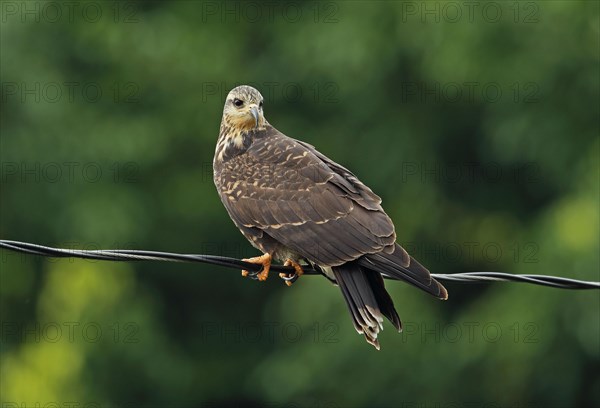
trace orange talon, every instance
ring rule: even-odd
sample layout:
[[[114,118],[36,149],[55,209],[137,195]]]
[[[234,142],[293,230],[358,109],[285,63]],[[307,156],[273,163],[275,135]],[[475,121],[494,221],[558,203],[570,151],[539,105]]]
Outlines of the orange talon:
[[[261,256],[247,259],[242,259],[243,261],[255,264],[263,265],[261,272],[256,275],[259,281],[266,281],[268,277],[272,258],[270,254],[266,253]],[[242,270],[242,276],[246,277],[250,273],[246,270]]]
[[[304,273],[302,268],[301,265],[289,258],[285,260],[284,266],[293,266],[295,270],[296,277],[301,277]],[[290,280],[286,280],[285,282],[288,287],[292,285],[293,282]],[[282,278],[288,277],[288,274],[282,273],[278,275]]]

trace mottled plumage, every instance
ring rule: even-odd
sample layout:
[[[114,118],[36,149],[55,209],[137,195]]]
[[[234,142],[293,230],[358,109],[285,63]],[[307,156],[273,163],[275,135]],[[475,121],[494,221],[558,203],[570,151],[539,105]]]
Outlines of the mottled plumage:
[[[230,92],[226,101],[214,161],[214,180],[221,199],[233,221],[253,246],[277,260],[311,264],[339,285],[352,315],[356,330],[364,335],[368,342],[379,348],[377,336],[382,327],[383,316],[387,317],[397,329],[401,330],[400,320],[392,301],[385,289],[382,274],[402,279],[439,298],[447,299],[446,289],[431,277],[427,269],[416,261],[397,243],[394,225],[381,206],[381,199],[348,170],[321,154],[311,145],[285,136],[266,121],[262,112],[263,98],[256,89],[241,85]]]

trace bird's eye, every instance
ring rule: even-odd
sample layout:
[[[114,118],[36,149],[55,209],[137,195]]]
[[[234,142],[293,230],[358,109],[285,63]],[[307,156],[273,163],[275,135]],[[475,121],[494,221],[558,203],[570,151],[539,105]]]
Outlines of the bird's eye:
[[[263,101],[261,100],[259,104],[259,107],[262,108],[263,106]]]
[[[244,102],[241,100],[236,98],[233,102],[236,107],[240,107],[242,106]]]

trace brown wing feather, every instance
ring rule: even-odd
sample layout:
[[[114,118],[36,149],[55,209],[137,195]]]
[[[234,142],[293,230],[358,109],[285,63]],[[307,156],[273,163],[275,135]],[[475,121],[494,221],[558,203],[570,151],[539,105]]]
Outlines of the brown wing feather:
[[[222,164],[221,172],[223,181],[219,187],[223,202],[236,224],[249,228],[260,229],[283,245],[304,256],[309,260],[323,266],[339,265],[365,255],[379,252],[395,243],[394,225],[381,207],[381,199],[347,170],[319,153],[311,146],[287,137],[269,126],[261,137],[257,137],[246,152]],[[227,177],[228,173],[236,177]]]

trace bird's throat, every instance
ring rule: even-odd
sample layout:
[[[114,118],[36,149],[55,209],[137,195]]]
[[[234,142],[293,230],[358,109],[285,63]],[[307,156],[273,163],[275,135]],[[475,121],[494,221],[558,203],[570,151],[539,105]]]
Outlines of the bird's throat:
[[[227,161],[234,157],[243,153],[251,146],[255,131],[245,131],[226,127],[222,127],[215,154],[215,159],[223,161]]]

